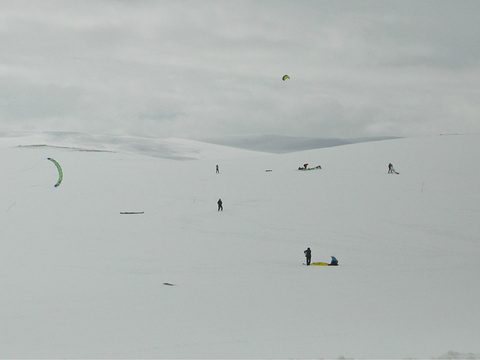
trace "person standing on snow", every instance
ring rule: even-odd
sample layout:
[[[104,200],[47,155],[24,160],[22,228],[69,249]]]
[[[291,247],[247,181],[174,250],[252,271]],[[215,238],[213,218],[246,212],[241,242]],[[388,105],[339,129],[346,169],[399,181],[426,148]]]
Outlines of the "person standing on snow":
[[[393,171],[393,167],[392,163],[389,163],[388,166],[388,173],[392,173]]]
[[[306,265],[310,265],[311,259],[311,249],[308,247],[304,252],[306,259]]]
[[[388,168],[388,173],[392,173],[399,174],[394,168],[392,163],[389,163]]]
[[[216,173],[219,173],[219,165],[216,165]]]
[[[223,203],[221,199],[219,197],[219,200],[217,202],[218,206],[218,210],[216,211],[223,211]]]

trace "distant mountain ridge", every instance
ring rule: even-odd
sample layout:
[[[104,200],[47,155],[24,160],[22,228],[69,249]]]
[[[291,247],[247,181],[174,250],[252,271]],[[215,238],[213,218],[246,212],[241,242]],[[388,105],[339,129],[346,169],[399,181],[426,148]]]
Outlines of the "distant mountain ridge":
[[[63,149],[74,151],[105,152],[117,152],[130,153],[174,160],[193,160],[209,158],[214,159],[248,157],[259,154],[258,152],[221,145],[182,138],[145,137],[114,134],[92,134],[76,132],[46,131],[42,132],[26,131],[17,131],[13,132],[0,132],[0,138],[3,145],[18,146],[28,148],[40,148]]]
[[[91,134],[78,132],[47,131],[43,132],[15,131],[13,132],[0,132],[0,138],[18,146],[30,146],[61,147],[79,151],[121,151],[147,155],[154,157],[182,160],[191,160],[204,157],[206,153],[216,158],[245,156],[252,155],[247,152],[276,153],[289,153],[358,143],[392,139],[396,137],[368,137],[352,139],[299,137],[270,135],[247,135],[191,139],[183,138],[167,138],[148,136],[134,136],[115,134]]]
[[[379,141],[399,138],[397,137],[365,137],[349,139],[330,138],[296,137],[288,136],[266,135],[247,135],[243,136],[233,136],[221,137],[203,138],[199,140],[214,144],[227,146],[256,151],[274,153],[286,153],[338,146],[364,142]]]

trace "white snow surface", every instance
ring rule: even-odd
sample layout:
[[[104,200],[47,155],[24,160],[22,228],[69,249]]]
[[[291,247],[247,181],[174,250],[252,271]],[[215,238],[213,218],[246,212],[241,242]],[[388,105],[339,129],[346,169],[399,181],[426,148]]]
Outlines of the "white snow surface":
[[[87,145],[65,141],[47,144],[42,135],[6,136],[0,139],[0,222],[1,245],[0,258],[0,358],[476,358],[480,358],[480,134],[410,138],[366,143],[277,155],[246,151],[179,139],[167,140],[176,155],[139,151],[138,139],[127,148],[104,146],[92,136]],[[305,248],[312,248],[312,261],[329,261],[332,254],[339,259],[340,267],[303,266]],[[62,166],[65,175],[61,186],[54,188],[58,170],[46,157],[55,158]],[[321,165],[322,170],[297,171],[302,164]],[[392,162],[400,175],[387,174],[387,163]],[[121,211],[144,211],[142,215],[120,215]],[[217,212],[217,198],[223,199],[224,212]],[[141,148],[147,151],[153,142],[145,140]],[[191,158],[196,160],[177,161],[178,154]]]

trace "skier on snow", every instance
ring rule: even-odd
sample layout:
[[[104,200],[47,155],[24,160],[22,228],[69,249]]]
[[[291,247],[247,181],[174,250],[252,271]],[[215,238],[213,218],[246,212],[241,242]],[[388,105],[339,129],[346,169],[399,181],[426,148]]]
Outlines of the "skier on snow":
[[[304,251],[304,252],[306,259],[306,265],[310,265],[311,259],[311,251],[309,247]]]
[[[219,197],[219,200],[217,202],[218,206],[218,210],[216,211],[223,211],[223,203],[221,199]]]
[[[396,172],[394,168],[392,163],[389,163],[388,168],[388,173],[393,173],[398,174],[400,173]]]

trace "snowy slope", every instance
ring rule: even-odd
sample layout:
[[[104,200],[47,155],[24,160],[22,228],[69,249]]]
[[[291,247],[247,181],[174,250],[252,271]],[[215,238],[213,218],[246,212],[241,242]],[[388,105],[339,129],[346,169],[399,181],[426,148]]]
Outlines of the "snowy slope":
[[[212,158],[216,159],[246,157],[256,153],[251,151],[235,149],[227,146],[215,145],[205,143],[192,140],[176,138],[151,138],[120,135],[94,134],[96,135],[77,132],[49,132],[39,133],[16,131],[18,132],[0,132],[0,138],[4,145],[38,147],[44,146],[55,147],[61,147],[72,150],[83,151],[99,151],[141,154],[161,158],[176,160],[194,160]]]
[[[18,143],[19,138],[8,136],[0,140],[0,164],[4,174],[0,179],[1,282],[0,313],[0,358],[342,358],[434,358],[454,355],[480,357],[480,315],[478,311],[480,264],[480,192],[479,135],[447,136],[380,141],[279,155],[256,153],[195,142],[169,141],[169,146],[175,155],[156,153],[161,148],[139,148],[137,142],[126,148],[78,141],[44,142],[42,136]],[[328,261],[333,254],[340,260],[340,267],[303,267],[303,250],[310,246],[314,261]],[[56,167],[45,158],[52,157],[61,163],[65,176],[59,188],[53,188],[57,178]],[[322,165],[322,170],[302,172],[295,169],[306,162],[313,166]],[[387,175],[387,163],[392,162],[401,175]],[[144,211],[144,215],[120,215],[120,211]],[[221,196],[225,210],[217,213],[216,202]],[[215,174],[215,164],[220,165],[221,174]],[[176,158],[193,158],[198,160],[180,161]]]

